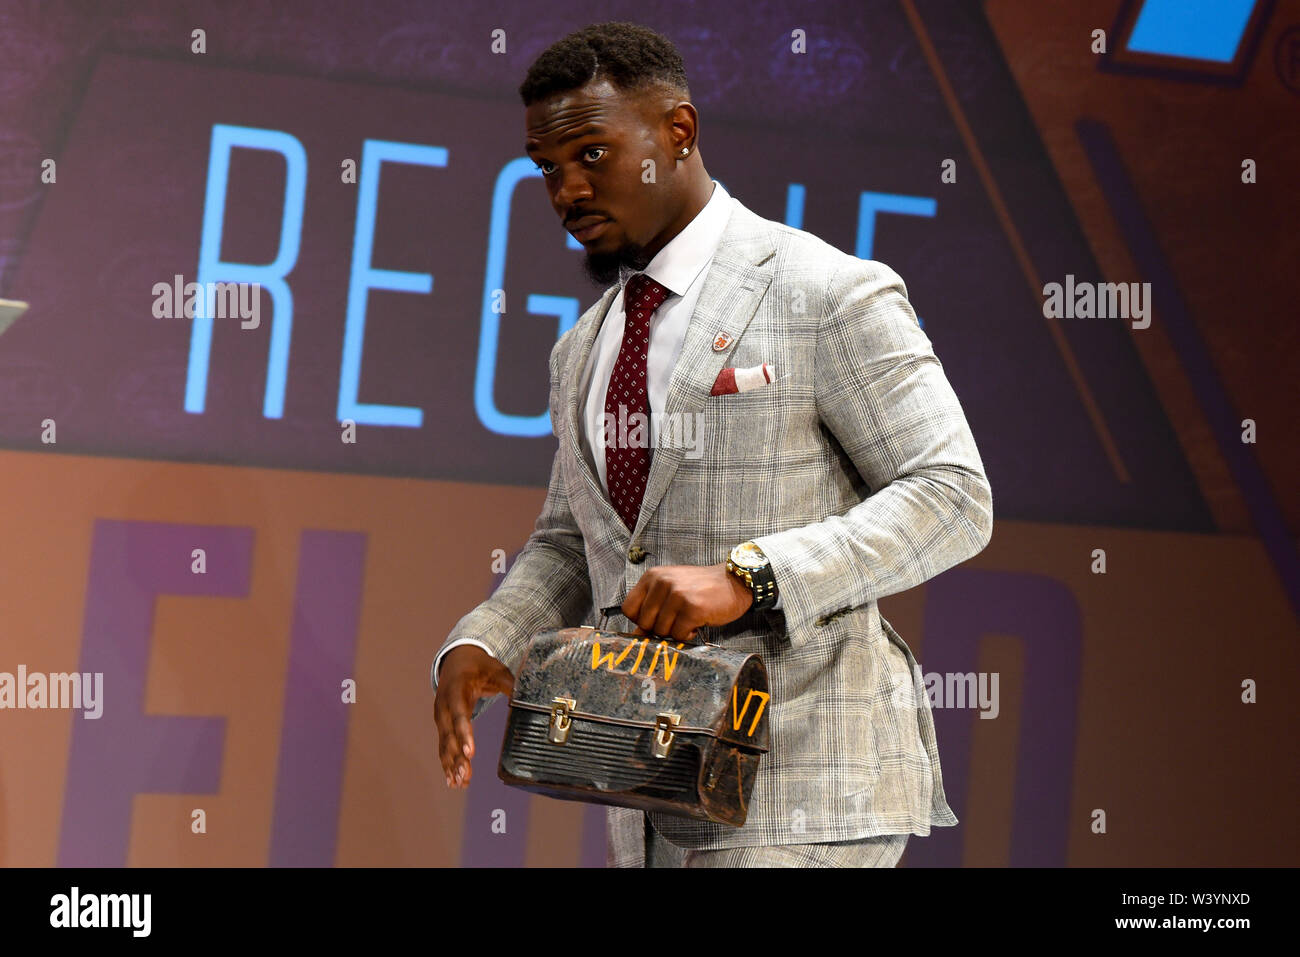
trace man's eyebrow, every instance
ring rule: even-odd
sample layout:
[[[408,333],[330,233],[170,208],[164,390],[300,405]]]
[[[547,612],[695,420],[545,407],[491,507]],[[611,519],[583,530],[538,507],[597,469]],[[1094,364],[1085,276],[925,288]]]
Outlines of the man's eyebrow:
[[[600,126],[594,123],[590,123],[578,129],[570,131],[562,136],[557,141],[557,145],[561,145],[570,140],[589,135],[604,133],[604,129]],[[531,153],[537,150],[538,146],[530,143],[526,143],[525,148],[525,153]]]

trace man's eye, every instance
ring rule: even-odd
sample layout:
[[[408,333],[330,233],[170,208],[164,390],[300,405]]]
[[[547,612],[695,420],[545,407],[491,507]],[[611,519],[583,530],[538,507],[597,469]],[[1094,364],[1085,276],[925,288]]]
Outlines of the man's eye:
[[[590,154],[597,153],[601,155],[589,160],[592,162],[598,161],[603,154],[608,151],[604,148],[598,147],[591,147],[584,151],[584,156],[590,157]],[[546,175],[550,175],[553,170],[546,168],[553,166],[549,162],[543,161],[540,163],[535,163],[534,168]]]

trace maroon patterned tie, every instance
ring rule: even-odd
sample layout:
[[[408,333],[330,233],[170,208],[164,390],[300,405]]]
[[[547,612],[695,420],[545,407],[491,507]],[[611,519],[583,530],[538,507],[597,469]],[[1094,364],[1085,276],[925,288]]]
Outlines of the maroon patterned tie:
[[[630,531],[635,528],[650,469],[650,414],[647,389],[647,357],[650,319],[654,311],[669,296],[670,292],[642,272],[629,278],[624,291],[625,328],[621,347],[609,381],[605,403],[606,422],[612,422],[616,432],[606,440],[606,484],[611,502]],[[632,415],[638,412],[645,416],[643,429],[635,432],[636,421],[629,422]]]

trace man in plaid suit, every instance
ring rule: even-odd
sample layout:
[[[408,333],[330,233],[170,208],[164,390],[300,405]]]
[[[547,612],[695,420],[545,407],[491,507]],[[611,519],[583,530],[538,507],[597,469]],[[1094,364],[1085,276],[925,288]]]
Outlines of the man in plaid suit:
[[[550,358],[550,416],[558,443],[546,500],[533,532],[496,593],[458,622],[434,661],[435,715],[448,785],[467,785],[474,751],[471,722],[495,693],[508,694],[530,637],[539,631],[582,623],[594,609],[616,604],[637,629],[682,640],[692,635],[764,657],[771,684],[770,740],[742,828],[617,807],[608,811],[611,866],[894,866],[910,835],[957,823],[944,794],[933,721],[918,665],[908,647],[878,611],[877,599],[913,587],[982,550],[992,533],[991,491],[962,408],[910,306],[903,282],[889,266],[849,256],[810,234],[757,216],[709,177],[698,151],[699,128],[680,58],[668,40],[632,24],[601,24],[564,38],[536,59],[520,91],[526,107],[527,150],[542,172],[555,211],[585,248],[587,273],[608,290],[555,345]],[[647,448],[621,440],[629,411],[660,423]],[[676,425],[679,441],[668,441],[664,423]],[[690,422],[695,442],[680,441]]]

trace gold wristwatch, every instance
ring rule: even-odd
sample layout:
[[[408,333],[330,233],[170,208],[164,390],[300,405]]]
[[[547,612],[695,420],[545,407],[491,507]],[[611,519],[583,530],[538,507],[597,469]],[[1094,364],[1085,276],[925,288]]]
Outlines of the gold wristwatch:
[[[739,577],[751,590],[754,598],[752,608],[756,610],[770,609],[775,605],[777,598],[777,588],[770,561],[757,545],[750,540],[734,547],[726,564],[727,571]]]

